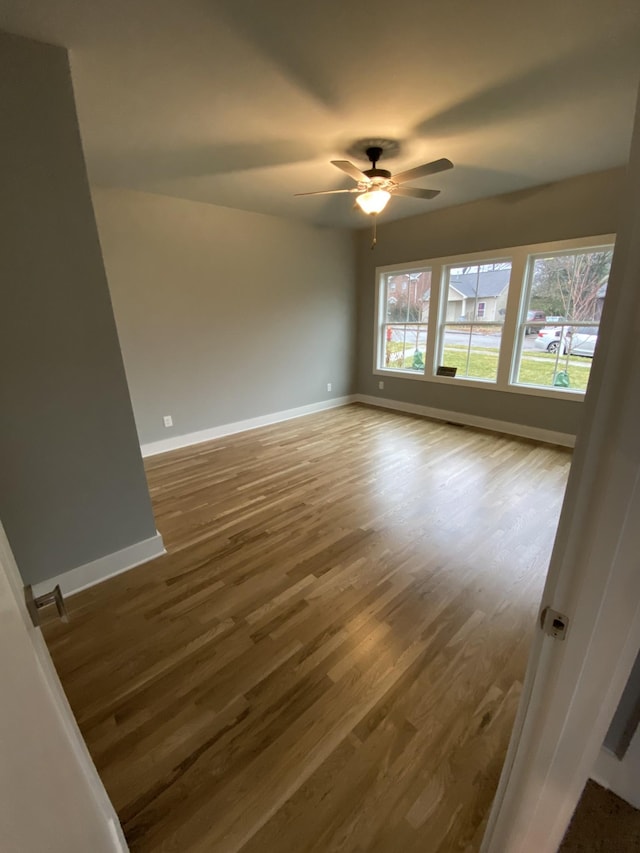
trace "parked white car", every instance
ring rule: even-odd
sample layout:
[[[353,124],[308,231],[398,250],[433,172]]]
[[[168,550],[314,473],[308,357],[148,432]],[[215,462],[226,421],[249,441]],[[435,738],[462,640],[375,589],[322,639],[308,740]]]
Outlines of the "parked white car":
[[[588,357],[593,357],[598,337],[598,327],[592,327],[574,327],[567,335],[568,347],[570,354]]]
[[[566,353],[566,333],[563,333],[562,327],[552,328],[545,327],[539,330],[537,336],[534,340],[534,346],[539,349],[545,350],[551,353],[557,352],[561,344],[564,346],[562,351]]]
[[[598,327],[567,327],[557,327],[553,328],[547,327],[540,330],[534,342],[535,347],[554,354],[561,348],[561,353],[589,357],[593,357],[598,335]]]

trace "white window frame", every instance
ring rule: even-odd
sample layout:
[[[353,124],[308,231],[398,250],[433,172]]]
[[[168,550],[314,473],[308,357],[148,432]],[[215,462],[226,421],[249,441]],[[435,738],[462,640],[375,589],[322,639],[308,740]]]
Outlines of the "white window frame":
[[[519,385],[513,379],[520,361],[521,339],[519,330],[528,309],[528,290],[531,286],[528,271],[531,259],[547,253],[602,248],[615,245],[616,234],[594,236],[434,258],[399,264],[384,265],[376,268],[376,292],[374,320],[373,375],[448,385],[482,388],[497,391],[558,399],[583,400],[585,392],[577,389],[553,388],[530,385]],[[447,267],[489,263],[509,260],[512,264],[506,312],[503,325],[496,380],[470,379],[462,376],[454,378],[436,375],[437,357],[441,351],[442,329],[446,315],[445,280]],[[409,370],[389,369],[379,366],[384,357],[383,327],[385,322],[383,275],[423,270],[431,269],[430,307],[427,322],[427,341],[424,373]]]
[[[553,251],[547,249],[528,255],[524,279],[522,283],[521,312],[515,334],[516,338],[510,373],[510,384],[518,388],[532,388],[537,391],[540,386],[529,386],[518,382],[518,375],[524,338],[521,331],[524,326],[529,326],[533,328],[546,328],[549,324],[544,321],[530,321],[526,320],[533,283],[535,262],[542,257],[559,254],[580,254],[586,250],[593,251],[601,250],[605,251],[615,244],[615,234],[608,243],[591,242],[586,246],[565,246]],[[562,323],[554,324],[566,328],[588,326],[599,327],[599,322],[573,321],[566,321]],[[585,392],[574,390],[573,395],[577,393],[583,396]],[[555,396],[557,392],[550,392]]]
[[[440,280],[437,297],[439,301],[437,332],[435,336],[434,347],[436,363],[433,372],[436,373],[438,364],[441,360],[444,347],[444,333],[447,326],[454,326],[458,323],[447,322],[446,317],[449,283],[449,270],[458,266],[475,265],[469,260],[471,255],[460,256],[463,263],[457,264],[457,257],[452,264],[447,261],[440,264],[439,275]],[[502,339],[498,357],[498,368],[496,380],[469,377],[462,375],[447,379],[450,384],[472,384],[478,387],[496,387],[500,375],[503,356]],[[512,265],[508,287],[510,294],[513,274],[513,260],[511,256],[501,253],[488,253],[480,260],[478,265],[510,262]],[[494,327],[499,324],[494,321],[476,319],[471,322],[476,327]],[[474,316],[477,310],[477,303],[474,299]],[[425,377],[427,372],[427,362],[425,358]]]
[[[376,322],[380,317],[380,322],[376,324],[374,350],[374,372],[394,376],[422,378],[423,374],[411,369],[391,368],[385,368],[375,369],[378,362],[378,353],[383,361],[386,351],[386,341],[384,329],[386,325],[413,326],[424,326],[427,331],[427,345],[425,357],[425,366],[428,359],[431,316],[431,300],[429,315],[425,321],[416,321],[392,323],[386,321],[386,312],[385,289],[383,282],[384,275],[391,273],[407,274],[412,273],[430,272],[430,301],[432,297],[434,283],[433,272],[430,264],[403,264],[401,265],[376,269],[377,291],[376,305],[377,309]]]

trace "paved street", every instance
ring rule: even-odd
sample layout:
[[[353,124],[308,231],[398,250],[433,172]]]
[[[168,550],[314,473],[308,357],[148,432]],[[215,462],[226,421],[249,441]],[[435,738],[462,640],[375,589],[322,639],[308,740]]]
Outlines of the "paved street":
[[[474,348],[499,348],[501,335],[497,334],[475,333],[471,335],[471,343]],[[445,345],[466,344],[469,338],[468,332],[461,332],[445,331]],[[415,348],[416,346],[416,336],[418,339],[417,343],[419,349],[424,349],[426,338],[426,332],[423,331],[418,334],[408,330],[406,338],[407,344]],[[523,350],[537,350],[534,344],[536,334],[526,336],[524,341]],[[404,332],[400,329],[394,329],[392,335],[392,340],[396,342],[402,342],[404,337]]]

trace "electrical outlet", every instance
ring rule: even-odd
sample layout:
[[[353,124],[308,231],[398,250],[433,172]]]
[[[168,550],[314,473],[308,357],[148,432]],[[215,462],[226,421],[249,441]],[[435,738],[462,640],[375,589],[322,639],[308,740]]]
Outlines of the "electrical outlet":
[[[168,415],[167,415],[163,417],[164,428],[169,428],[173,426],[173,421],[172,416]]]
[[[384,388],[384,382],[385,381],[381,380],[378,382],[378,386],[379,390],[383,390]]]
[[[327,391],[330,392],[332,391],[332,383],[328,382],[330,383],[327,383]]]

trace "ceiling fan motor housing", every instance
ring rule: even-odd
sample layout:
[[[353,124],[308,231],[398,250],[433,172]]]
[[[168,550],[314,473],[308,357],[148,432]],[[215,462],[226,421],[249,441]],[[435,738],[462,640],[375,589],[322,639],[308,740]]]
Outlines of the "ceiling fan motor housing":
[[[391,172],[387,170],[375,168],[371,168],[373,169],[364,170],[363,174],[367,175],[370,178],[376,178],[391,179]]]
[[[371,179],[376,178],[387,180],[391,178],[391,172],[387,170],[377,168],[377,163],[383,152],[383,148],[378,146],[371,146],[366,149],[366,155],[372,164],[372,168],[363,171],[364,174]]]

